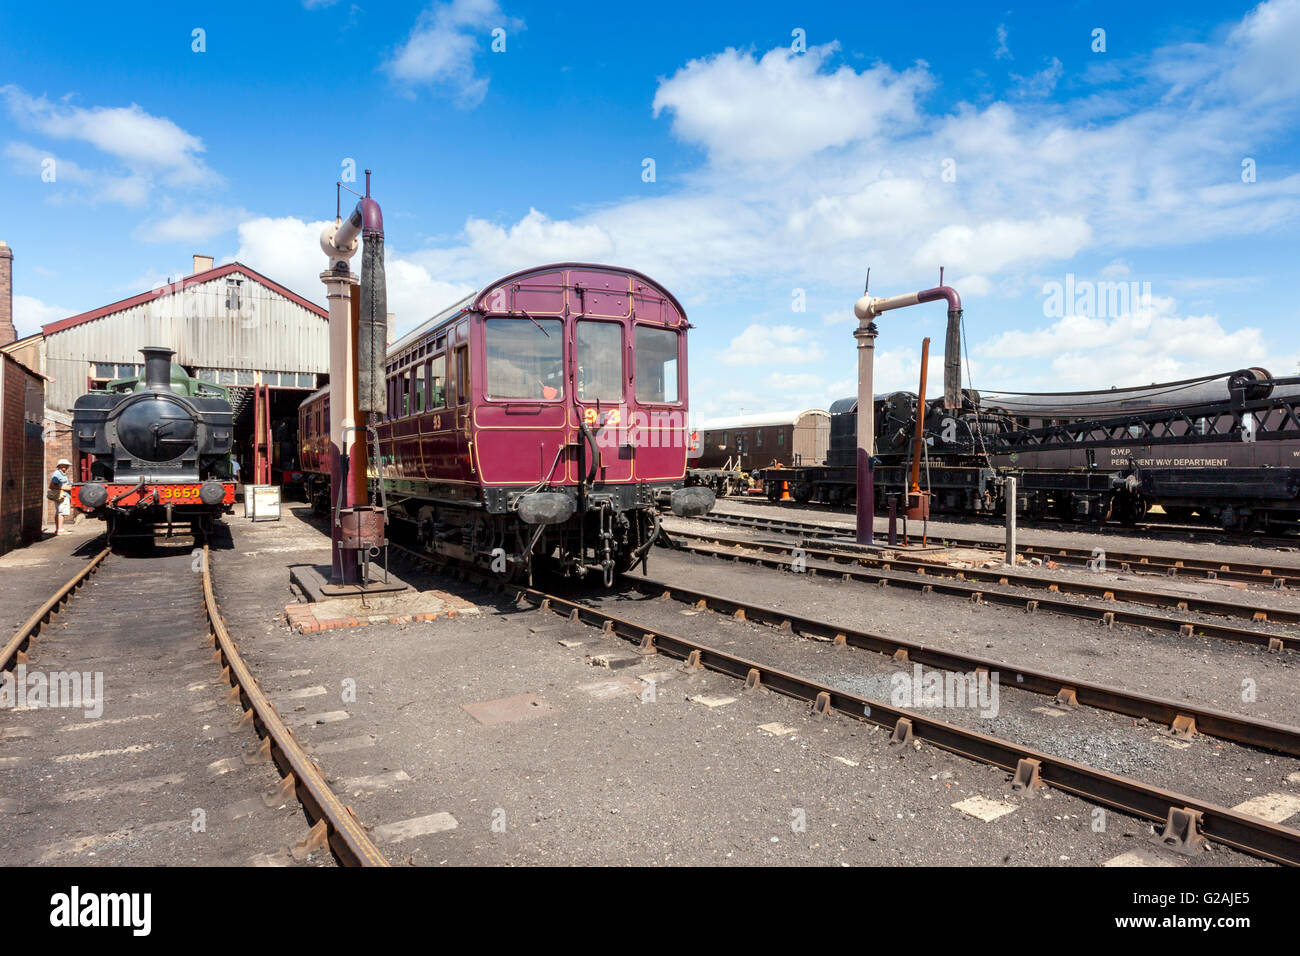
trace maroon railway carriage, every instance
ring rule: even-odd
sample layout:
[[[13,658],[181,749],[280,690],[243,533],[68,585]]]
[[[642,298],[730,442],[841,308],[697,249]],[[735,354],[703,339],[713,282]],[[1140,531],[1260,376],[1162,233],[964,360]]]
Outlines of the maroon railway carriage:
[[[687,447],[687,319],[679,301],[652,280],[636,271],[604,265],[561,263],[526,270],[504,277],[438,314],[391,346],[388,352],[388,411],[377,423],[379,455],[371,476],[383,480],[392,516],[413,522],[426,549],[488,566],[501,573],[529,574],[536,560],[546,559],[578,577],[597,570],[607,583],[645,558],[659,531],[656,500],[667,498],[678,515],[705,513],[714,503],[710,490],[685,486]],[[303,405],[301,462],[323,461],[312,422],[328,422],[328,414],[314,414],[324,396],[314,396]]]
[[[329,508],[330,480],[329,449],[330,445],[329,386],[325,386],[308,396],[299,406],[298,460],[305,500],[314,505],[317,511],[324,512]]]

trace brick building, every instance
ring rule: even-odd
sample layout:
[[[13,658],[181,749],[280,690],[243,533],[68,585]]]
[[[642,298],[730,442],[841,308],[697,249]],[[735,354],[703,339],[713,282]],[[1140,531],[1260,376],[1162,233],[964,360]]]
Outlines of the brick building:
[[[76,399],[89,390],[142,371],[141,346],[153,345],[173,348],[176,362],[194,377],[229,388],[235,415],[235,442],[245,474],[252,474],[254,420],[257,400],[268,405],[273,438],[261,451],[272,459],[273,476],[296,467],[297,405],[327,379],[329,354],[328,314],[324,308],[238,262],[216,266],[211,257],[194,255],[193,272],[146,292],[47,324],[37,332],[18,340],[12,319],[12,249],[0,241],[0,352],[44,378],[44,405],[41,419],[47,476],[61,456],[74,462],[73,479],[88,479],[88,466],[73,449],[71,415]],[[53,505],[47,503],[45,520],[53,523]]]
[[[44,377],[4,354],[0,354],[0,554],[39,539],[41,534],[45,484],[45,445],[43,441]]]

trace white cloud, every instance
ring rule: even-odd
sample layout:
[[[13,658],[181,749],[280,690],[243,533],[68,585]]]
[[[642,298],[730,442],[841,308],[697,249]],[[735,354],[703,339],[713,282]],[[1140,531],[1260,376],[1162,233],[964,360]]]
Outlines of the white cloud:
[[[0,87],[10,114],[19,125],[53,138],[85,143],[118,161],[135,175],[156,176],[170,186],[194,186],[211,184],[216,178],[200,157],[205,149],[203,141],[166,118],[150,114],[134,103],[127,107],[81,107],[51,102],[44,97],[33,97],[14,84]]]
[[[233,258],[308,299],[324,305],[324,287],[319,277],[326,266],[326,258],[320,247],[320,234],[328,223],[324,221],[309,222],[293,217],[258,217],[243,221],[238,225],[239,247]],[[385,257],[388,309],[393,314],[397,337],[479,287],[474,283],[437,279],[424,267],[386,246]],[[359,252],[351,261],[352,272],[359,273],[361,260]]]
[[[103,202],[114,202],[130,207],[142,206],[148,199],[151,187],[148,177],[124,172],[117,173],[86,168],[49,150],[44,150],[25,142],[11,141],[4,147],[4,155],[9,161],[11,169],[20,176],[36,181],[38,188],[47,188],[50,201],[58,204],[81,203],[93,205]]]
[[[1010,264],[1046,260],[1067,259],[1077,254],[1091,239],[1091,229],[1086,221],[1077,217],[1052,216],[1033,221],[1018,221],[1003,219],[983,222],[973,227],[966,225],[950,225],[942,228],[921,245],[913,259],[918,268],[934,263],[983,272],[997,272]]]
[[[1261,4],[1248,13],[1229,35],[1228,44],[1232,57],[1225,79],[1232,92],[1247,99],[1259,101],[1275,101],[1291,99],[1300,94],[1300,70],[1296,70],[1296,52],[1300,47],[1300,0],[1273,0]]]
[[[1248,326],[1229,330],[1216,315],[1180,315],[1175,298],[1154,295],[1149,305],[1110,319],[1083,315],[1067,315],[1044,327],[1002,333],[974,347],[978,356],[1001,361],[1023,359],[1033,360],[1025,365],[1036,370],[1021,385],[1052,391],[1129,386],[1223,372],[1236,367],[1277,365],[1277,357],[1258,328]]]
[[[467,221],[464,233],[466,240],[476,253],[495,263],[500,271],[506,272],[541,261],[569,260],[574,261],[602,261],[614,252],[614,244],[610,236],[597,223],[581,224],[565,221],[555,221],[532,208],[523,218],[507,229],[482,219],[472,218]]]
[[[13,299],[13,319],[19,338],[35,333],[42,326],[77,313],[72,310],[49,304],[31,296],[14,294]]]
[[[1011,59],[1013,58],[1008,45],[1008,31],[1005,25],[1000,23],[996,29],[996,36],[998,44],[994,51],[994,55],[995,59]]]
[[[916,119],[916,98],[930,83],[927,72],[918,68],[899,73],[882,64],[859,73],[845,65],[831,72],[823,69],[839,45],[831,43],[800,54],[781,46],[758,58],[731,48],[715,55],[692,61],[660,84],[653,101],[654,114],[672,112],[674,132],[682,139],[702,145],[716,162],[731,165],[791,164],[829,147],[841,147],[887,130],[892,136],[913,126]]]
[[[209,240],[236,227],[239,221],[249,215],[245,210],[225,207],[189,207],[165,217],[149,220],[139,225],[132,233],[136,238],[148,242],[201,242]]]
[[[319,277],[327,265],[326,257],[320,246],[321,231],[331,223],[324,221],[309,222],[293,217],[257,217],[241,222],[238,226],[239,247],[233,258],[287,287],[301,296],[324,305],[324,287]]]
[[[724,364],[734,366],[778,364],[783,365],[803,364],[822,360],[826,355],[818,342],[810,340],[809,331],[788,325],[766,326],[752,323],[739,335],[732,339],[723,358]]]
[[[452,0],[433,4],[420,14],[410,35],[383,67],[392,78],[407,86],[430,86],[450,93],[458,105],[469,109],[477,106],[486,95],[490,80],[478,75],[475,60],[481,49],[487,45],[491,30],[501,26],[512,32],[523,28],[523,21],[505,16],[496,0]]]
[[[1016,95],[1023,97],[1038,98],[1049,96],[1054,90],[1064,70],[1062,62],[1057,57],[1052,57],[1044,69],[1027,77],[1023,77],[1017,74],[1011,74],[1011,78],[1017,81]]]

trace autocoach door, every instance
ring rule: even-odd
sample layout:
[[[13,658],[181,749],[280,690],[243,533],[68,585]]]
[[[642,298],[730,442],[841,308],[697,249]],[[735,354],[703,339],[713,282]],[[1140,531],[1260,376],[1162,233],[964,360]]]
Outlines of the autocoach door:
[[[597,480],[601,482],[629,482],[633,475],[634,449],[625,390],[630,376],[625,322],[579,317],[574,326],[572,357],[574,388],[574,428],[579,430],[575,440],[581,440],[580,421],[596,439],[600,463]]]
[[[688,439],[684,369],[684,337],[680,331],[670,327],[638,323],[633,327],[633,349],[634,355],[633,384],[634,414],[637,425],[632,434],[636,447],[635,479],[639,481],[681,480],[685,474]]]

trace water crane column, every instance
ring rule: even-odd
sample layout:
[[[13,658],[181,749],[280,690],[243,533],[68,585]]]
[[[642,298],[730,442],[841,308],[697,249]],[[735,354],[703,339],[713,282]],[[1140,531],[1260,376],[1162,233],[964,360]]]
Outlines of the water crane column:
[[[383,264],[383,231],[381,207],[369,195],[369,169],[365,195],[346,220],[340,216],[322,231],[320,244],[328,259],[328,269],[319,276],[327,289],[330,332],[330,438],[332,577],[337,584],[356,585],[361,577],[355,549],[345,546],[347,536],[339,515],[368,503],[368,450],[366,412],[382,412],[386,331],[383,324],[386,315]],[[365,240],[361,280],[350,271],[349,262]]]
[[[866,290],[853,307],[860,324],[853,334],[858,341],[859,377],[857,425],[857,501],[856,542],[861,545],[871,545],[873,540],[874,496],[874,475],[871,465],[875,442],[875,413],[873,389],[874,344],[879,331],[874,320],[884,312],[941,299],[948,302],[948,322],[945,351],[944,406],[951,409],[960,408],[960,328],[962,309],[960,298],[955,289],[942,285],[942,269],[940,275],[941,285],[932,289],[886,298],[871,297]]]

